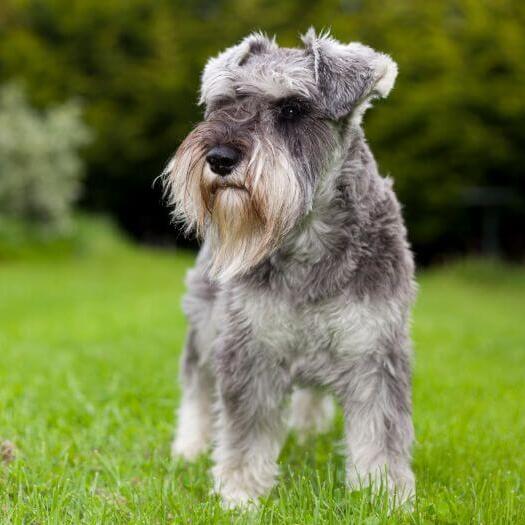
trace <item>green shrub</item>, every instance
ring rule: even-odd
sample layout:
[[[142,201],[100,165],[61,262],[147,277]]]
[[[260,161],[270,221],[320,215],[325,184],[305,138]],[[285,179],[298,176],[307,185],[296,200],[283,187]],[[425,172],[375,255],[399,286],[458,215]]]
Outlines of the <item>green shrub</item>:
[[[112,220],[103,216],[79,214],[74,214],[66,231],[62,231],[58,234],[50,234],[26,222],[14,219],[0,219],[0,266],[7,261],[24,260],[55,260],[82,257],[109,255],[117,255],[129,249],[128,240],[121,230],[117,228]]]
[[[82,122],[80,106],[73,101],[52,107],[44,112],[39,112],[30,106],[21,88],[15,84],[10,84],[0,89],[0,220],[5,224],[19,221],[25,225],[49,234],[63,233],[70,227],[73,204],[79,195],[83,170],[83,164],[78,149],[89,141],[90,135],[88,127]]]

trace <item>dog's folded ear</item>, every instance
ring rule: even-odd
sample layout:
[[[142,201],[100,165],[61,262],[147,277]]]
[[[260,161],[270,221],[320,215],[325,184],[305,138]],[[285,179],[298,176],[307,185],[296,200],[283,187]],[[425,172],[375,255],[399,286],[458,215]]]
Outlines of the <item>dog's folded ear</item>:
[[[226,49],[208,61],[202,73],[199,104],[207,104],[212,98],[230,96],[234,95],[233,89],[232,74],[236,68],[241,67],[248,60],[250,56],[270,52],[278,47],[274,38],[270,39],[265,33],[256,32],[247,36],[238,44]]]
[[[362,114],[372,99],[379,97],[385,98],[393,87],[397,74],[397,66],[390,56],[378,52],[367,46],[357,43],[343,44],[332,38],[326,33],[317,35],[312,27],[302,37],[306,54],[310,57],[317,85],[328,115],[332,118],[339,119],[351,114],[355,110]]]

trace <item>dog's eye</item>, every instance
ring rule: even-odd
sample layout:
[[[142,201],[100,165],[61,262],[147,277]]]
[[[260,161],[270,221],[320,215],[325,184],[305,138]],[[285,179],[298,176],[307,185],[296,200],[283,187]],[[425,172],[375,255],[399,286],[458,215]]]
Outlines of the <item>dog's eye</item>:
[[[293,119],[298,116],[299,112],[297,106],[292,104],[286,104],[280,108],[280,115],[282,118],[289,119]]]
[[[289,101],[285,102],[279,106],[279,116],[281,120],[291,121],[295,120],[304,114],[306,110],[305,109],[304,105],[296,101]]]

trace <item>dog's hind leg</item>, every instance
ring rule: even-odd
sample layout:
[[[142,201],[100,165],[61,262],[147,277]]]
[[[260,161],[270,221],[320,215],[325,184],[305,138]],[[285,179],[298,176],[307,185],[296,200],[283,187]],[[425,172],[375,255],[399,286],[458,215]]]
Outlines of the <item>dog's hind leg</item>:
[[[182,368],[181,375],[183,392],[177,415],[177,424],[174,439],[172,445],[172,455],[174,459],[180,458],[190,461],[195,459],[201,454],[207,451],[211,441],[213,381],[211,374],[199,361],[199,355],[196,346],[194,330],[189,331],[182,359]]]
[[[182,397],[178,411],[177,423],[174,440],[172,446],[172,457],[192,460],[207,450],[210,444],[212,431],[212,407],[215,388],[215,381],[211,363],[211,348],[215,335],[214,309],[216,288],[209,281],[202,270],[202,260],[206,258],[206,253],[201,251],[195,268],[188,272],[187,280],[188,292],[184,300],[183,306],[190,325],[181,362],[181,375]]]
[[[293,391],[291,398],[289,425],[296,433],[300,443],[304,442],[308,436],[319,433],[326,433],[330,428],[333,420],[335,409],[332,397],[323,392],[310,388],[298,388]]]

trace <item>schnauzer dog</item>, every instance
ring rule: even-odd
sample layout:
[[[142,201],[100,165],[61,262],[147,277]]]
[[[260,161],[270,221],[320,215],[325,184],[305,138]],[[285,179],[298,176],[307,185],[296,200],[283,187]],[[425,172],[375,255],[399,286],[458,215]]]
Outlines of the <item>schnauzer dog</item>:
[[[325,431],[333,413],[331,394],[340,402],[345,416],[348,485],[353,489],[385,490],[400,503],[412,499],[415,489],[410,457],[414,433],[411,414],[411,346],[409,336],[409,313],[415,295],[414,266],[399,205],[389,179],[381,177],[360,125],[364,113],[374,98],[388,96],[398,72],[393,59],[359,43],[344,44],[311,29],[302,37],[302,48],[282,48],[263,34],[254,34],[208,61],[202,76],[200,99],[205,108],[205,119],[187,136],[164,172],[166,189],[175,216],[204,241],[195,266],[188,274],[184,309],[190,324],[182,361],[183,392],[172,456],[192,460],[213,442],[214,486],[227,507],[252,503],[271,489],[278,473],[277,460],[288,422],[302,434],[310,429]]]

